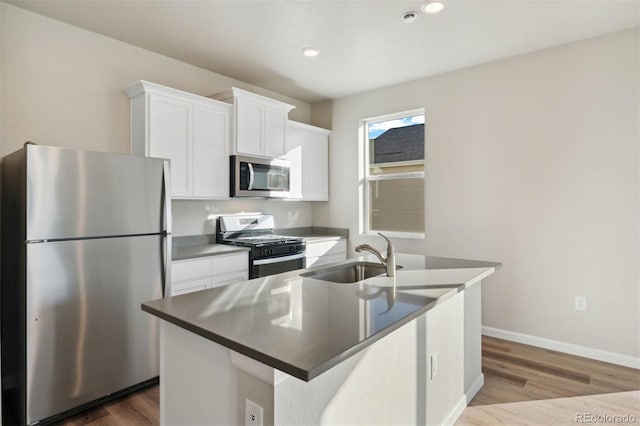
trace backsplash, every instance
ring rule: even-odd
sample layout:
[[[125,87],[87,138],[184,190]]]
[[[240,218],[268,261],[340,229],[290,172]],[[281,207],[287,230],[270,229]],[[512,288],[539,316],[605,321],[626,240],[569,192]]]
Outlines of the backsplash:
[[[183,236],[209,234],[215,233],[216,217],[225,214],[250,213],[258,213],[273,214],[276,228],[312,227],[312,204],[308,202],[277,200],[261,200],[235,199],[227,201],[203,200],[172,200],[173,236]]]

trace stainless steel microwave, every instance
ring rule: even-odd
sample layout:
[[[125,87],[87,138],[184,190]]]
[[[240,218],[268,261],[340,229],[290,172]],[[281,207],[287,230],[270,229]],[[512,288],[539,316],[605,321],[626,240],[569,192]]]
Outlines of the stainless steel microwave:
[[[230,169],[231,173],[230,186],[231,197],[254,197],[283,198],[288,197],[290,188],[290,162],[284,160],[245,156],[237,155],[230,156]]]

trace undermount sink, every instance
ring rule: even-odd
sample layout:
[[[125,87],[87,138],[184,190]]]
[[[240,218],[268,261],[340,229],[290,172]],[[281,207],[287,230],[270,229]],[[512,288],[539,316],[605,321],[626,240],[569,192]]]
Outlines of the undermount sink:
[[[353,263],[320,269],[301,274],[300,276],[321,280],[337,283],[355,283],[373,277],[387,273],[383,265],[376,263],[359,261]],[[396,266],[396,270],[402,268],[402,266]]]

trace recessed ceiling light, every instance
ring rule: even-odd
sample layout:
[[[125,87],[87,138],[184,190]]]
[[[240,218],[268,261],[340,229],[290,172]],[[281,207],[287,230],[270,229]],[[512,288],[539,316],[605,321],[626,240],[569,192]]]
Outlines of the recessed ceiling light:
[[[440,12],[444,9],[446,4],[445,0],[428,0],[422,3],[420,7],[423,12],[429,14],[435,14]]]
[[[315,57],[319,55],[321,50],[315,47],[306,47],[301,50],[302,54],[307,57]]]
[[[405,23],[409,24],[414,22],[416,20],[417,16],[416,12],[412,11],[409,11],[402,14],[402,19]]]

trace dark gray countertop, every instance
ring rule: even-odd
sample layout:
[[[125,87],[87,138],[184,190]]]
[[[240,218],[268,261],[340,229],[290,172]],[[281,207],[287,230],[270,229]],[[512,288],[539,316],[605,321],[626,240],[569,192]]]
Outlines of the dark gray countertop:
[[[232,253],[250,251],[250,248],[215,243],[215,235],[210,235],[179,236],[173,238],[172,259],[174,261]],[[289,228],[277,229],[276,233],[284,235],[289,235],[301,237],[308,243],[346,239],[349,231],[342,228],[333,228],[303,227],[301,228]]]
[[[290,228],[276,229],[275,233],[279,234],[297,236],[305,238],[305,240],[314,240],[325,239],[329,240],[338,239],[348,239],[348,229],[344,228],[316,227],[301,227],[299,228]]]
[[[203,244],[201,245],[194,245],[178,247],[174,247],[172,251],[172,259],[173,261],[212,256],[224,254],[230,254],[232,253],[247,252],[251,250],[246,247],[235,246],[222,244]]]
[[[256,279],[221,287],[144,303],[143,310],[260,362],[306,381],[310,380],[420,315],[457,292],[464,290],[465,286],[493,273],[499,264],[494,263],[398,254],[397,263],[405,266],[395,278],[375,277],[355,284],[338,284],[301,276],[302,270]],[[373,260],[373,256],[363,256],[362,260]],[[343,263],[350,263],[359,259],[351,259]]]

